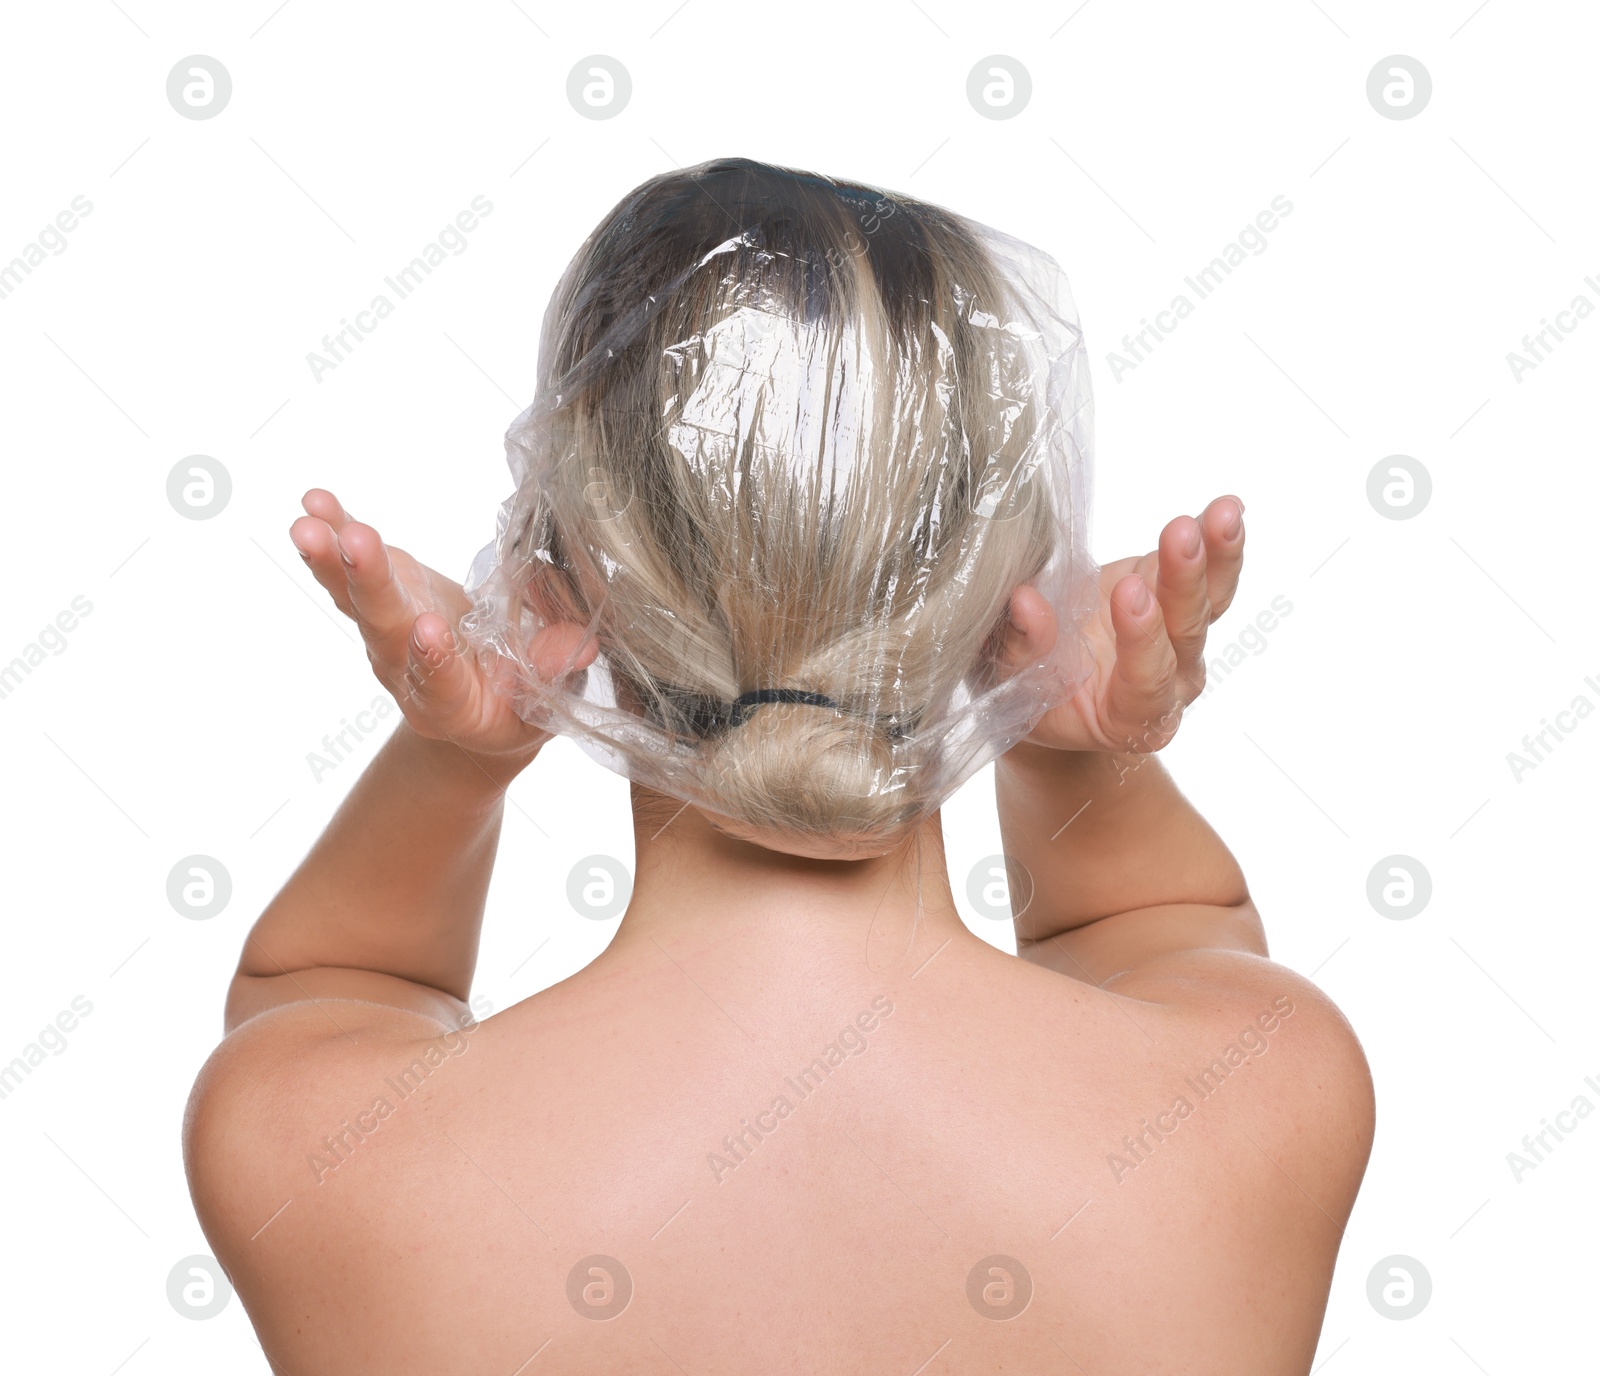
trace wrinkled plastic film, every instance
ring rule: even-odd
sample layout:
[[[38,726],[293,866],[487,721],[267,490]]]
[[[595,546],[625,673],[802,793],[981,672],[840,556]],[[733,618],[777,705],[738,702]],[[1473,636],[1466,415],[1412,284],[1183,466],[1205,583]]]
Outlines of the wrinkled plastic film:
[[[646,182],[609,215],[569,266],[544,317],[537,394],[505,436],[515,488],[469,574],[464,635],[524,719],[572,739],[614,772],[704,809],[763,843],[810,854],[870,853],[904,834],[1081,683],[1090,666],[1081,630],[1098,609],[1097,569],[1086,548],[1093,407],[1086,350],[1065,276],[1048,254],[969,219],[872,189],[730,160]],[[1002,660],[1011,589],[1025,582],[1039,590],[1058,622],[1054,647],[1034,663]]]

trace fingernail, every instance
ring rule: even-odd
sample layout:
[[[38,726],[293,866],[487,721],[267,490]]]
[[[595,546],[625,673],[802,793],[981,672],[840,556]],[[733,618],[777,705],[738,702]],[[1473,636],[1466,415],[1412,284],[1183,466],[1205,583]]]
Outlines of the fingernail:
[[[1149,609],[1152,601],[1148,585],[1141,581],[1131,599],[1132,609],[1136,615],[1144,615]]]
[[[1199,524],[1197,523],[1189,529],[1180,542],[1180,547],[1185,557],[1194,558],[1200,551],[1202,540]]]
[[[342,545],[338,546],[340,558],[345,565],[350,568],[354,568],[354,561],[346,551]]]
[[[1237,537],[1242,527],[1242,503],[1238,507],[1228,513],[1223,523],[1224,532],[1230,538]]]

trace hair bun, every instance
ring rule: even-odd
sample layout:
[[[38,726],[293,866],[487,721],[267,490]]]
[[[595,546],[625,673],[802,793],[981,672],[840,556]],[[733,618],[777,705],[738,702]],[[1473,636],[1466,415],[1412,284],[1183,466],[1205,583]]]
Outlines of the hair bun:
[[[746,707],[743,722],[708,742],[710,795],[705,805],[760,833],[834,840],[884,837],[913,819],[919,809],[910,789],[910,770],[897,766],[889,735],[866,717],[800,702],[768,702]]]

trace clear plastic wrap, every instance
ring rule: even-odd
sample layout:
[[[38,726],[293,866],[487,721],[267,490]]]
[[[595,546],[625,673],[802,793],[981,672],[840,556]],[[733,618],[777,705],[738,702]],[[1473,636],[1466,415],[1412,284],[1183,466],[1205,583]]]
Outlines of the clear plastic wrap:
[[[1046,253],[956,214],[888,191],[731,158],[655,178],[628,194],[590,236],[562,277],[544,318],[536,396],[505,437],[516,490],[501,507],[496,538],[471,565],[464,636],[525,720],[574,739],[608,769],[703,809],[722,829],[776,849],[829,858],[882,854],[1082,682],[1091,665],[1080,629],[1098,608],[1097,568],[1086,550],[1092,411],[1087,353],[1064,274]],[[1014,587],[1034,585],[1054,610],[1059,633],[1045,660],[1016,666],[998,658]],[[581,626],[597,653],[585,669],[535,672],[534,638],[560,622]]]

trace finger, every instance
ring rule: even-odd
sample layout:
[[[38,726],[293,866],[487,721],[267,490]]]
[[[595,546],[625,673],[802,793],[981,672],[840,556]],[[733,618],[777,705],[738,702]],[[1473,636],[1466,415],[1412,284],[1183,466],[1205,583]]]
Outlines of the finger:
[[[1206,580],[1212,621],[1224,613],[1231,604],[1237,589],[1244,555],[1245,534],[1242,518],[1245,504],[1234,495],[1216,498],[1199,517],[1206,547]]]
[[[1005,672],[1012,672],[1026,664],[1040,663],[1048,659],[1059,635],[1055,613],[1046,599],[1032,585],[1022,584],[1013,590],[995,653],[997,662]]]
[[[1158,570],[1156,592],[1162,611],[1166,630],[1176,656],[1179,676],[1193,687],[1196,683],[1211,615],[1206,576],[1207,558],[1200,521],[1183,515],[1168,523],[1162,532],[1158,545]]]
[[[585,626],[569,622],[561,622],[541,628],[529,642],[528,661],[536,677],[543,683],[553,683],[585,670],[593,663],[598,654],[598,641]]]
[[[1112,622],[1116,640],[1116,656],[1106,694],[1106,721],[1118,744],[1136,750],[1156,750],[1169,741],[1177,728],[1177,656],[1167,635],[1161,606],[1142,577],[1130,575],[1117,582],[1111,594]]]
[[[302,498],[302,506],[307,513],[326,522],[336,533],[352,519],[334,494],[324,489],[314,488],[307,491]]]
[[[405,637],[405,671],[396,687],[396,694],[404,705],[414,705],[424,710],[431,722],[438,723],[448,722],[467,708],[476,689],[471,671],[459,650],[457,640],[447,619],[434,611],[416,617]]]
[[[337,533],[336,551],[343,565],[353,613],[371,650],[387,663],[398,667],[405,662],[406,644],[417,611],[396,578],[386,546],[374,528],[352,520]]]
[[[341,611],[353,618],[354,614],[345,568],[339,557],[336,536],[327,523],[316,517],[308,515],[298,518],[291,526],[289,532],[291,540],[318,583],[327,591]]]

